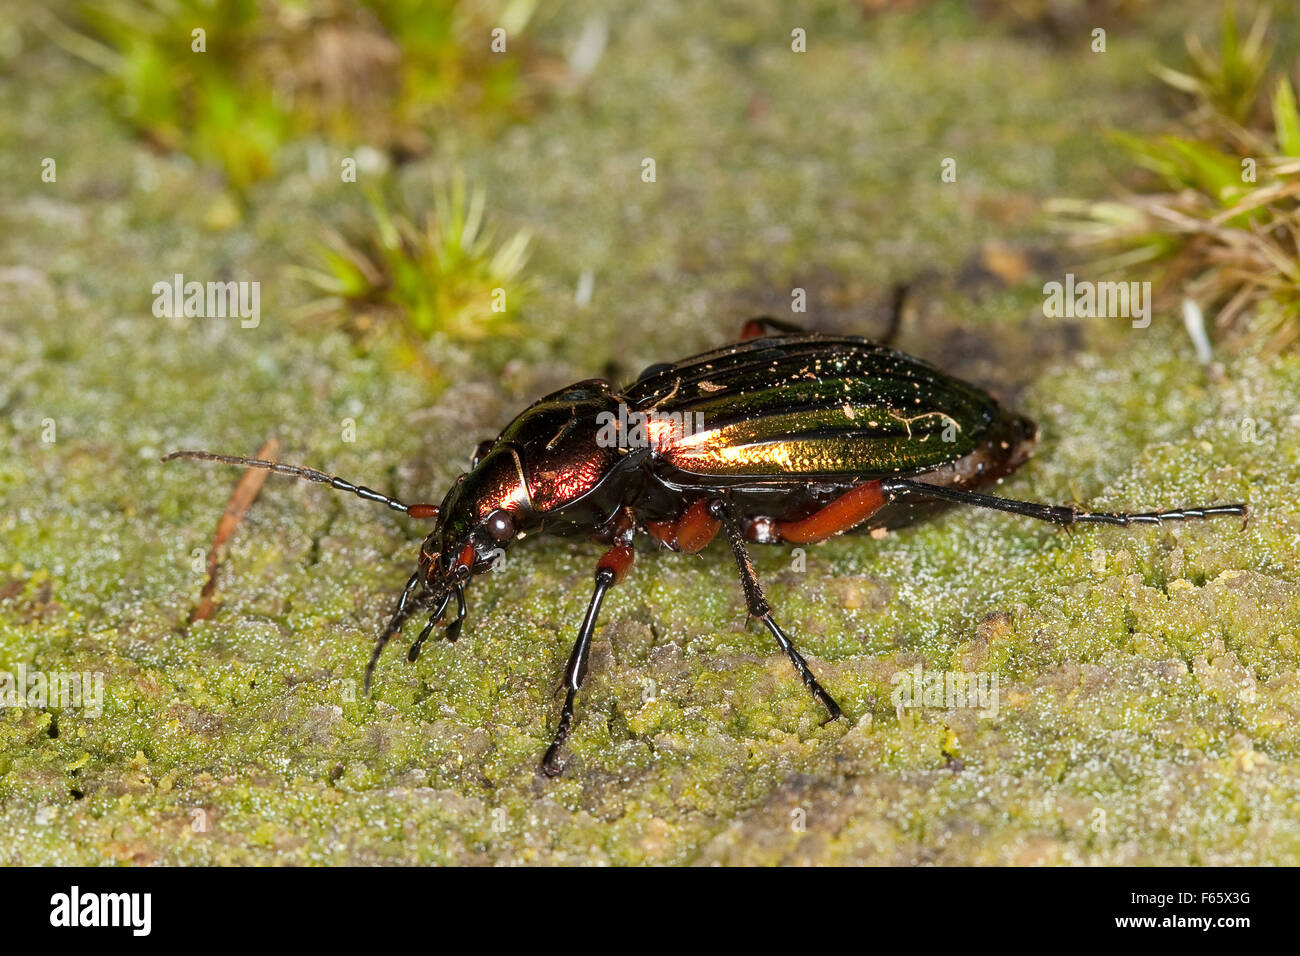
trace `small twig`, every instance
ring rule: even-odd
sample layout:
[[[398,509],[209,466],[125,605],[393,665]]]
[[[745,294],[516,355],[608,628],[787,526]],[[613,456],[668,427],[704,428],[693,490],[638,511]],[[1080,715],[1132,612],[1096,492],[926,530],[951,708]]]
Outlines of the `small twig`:
[[[199,603],[189,622],[211,619],[218,606],[215,596],[218,571],[223,560],[226,546],[254,501],[270,472],[250,468],[241,477],[217,526],[207,565],[207,579],[201,592]],[[258,452],[256,457],[265,460],[277,460],[281,447],[279,441],[273,438],[266,442]]]

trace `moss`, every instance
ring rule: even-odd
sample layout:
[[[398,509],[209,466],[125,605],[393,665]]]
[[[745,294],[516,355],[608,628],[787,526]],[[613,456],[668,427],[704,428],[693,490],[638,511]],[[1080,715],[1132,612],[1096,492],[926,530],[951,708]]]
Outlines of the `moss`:
[[[199,162],[219,170],[241,199],[254,184],[272,175],[294,135],[315,134],[342,143],[361,141],[377,145],[397,158],[429,149],[429,132],[449,123],[467,124],[496,115],[526,115],[529,98],[540,94],[520,77],[538,58],[525,39],[533,3],[447,0],[333,0],[286,3],[233,0],[60,0],[21,10],[22,20],[102,74],[94,85],[103,102],[152,145],[186,152]],[[238,222],[239,207],[224,196],[207,220],[228,227]],[[505,29],[508,49],[490,47],[493,29]]]
[[[1049,247],[1037,201],[1056,194],[1097,195],[1121,160],[1091,130],[1091,119],[1153,109],[1141,65],[1181,30],[1130,32],[1125,55],[1072,52],[977,26],[955,6],[861,21],[836,3],[809,15],[809,53],[790,53],[788,16],[765,3],[743,25],[724,11],[627,4],[589,81],[500,136],[468,128],[433,157],[393,174],[401,185],[457,166],[486,188],[505,229],[535,236],[528,318],[537,333],[502,352],[492,343],[433,344],[427,354],[451,389],[433,391],[382,335],[363,353],[343,331],[307,331],[293,316],[302,289],[282,277],[308,230],[360,195],[300,172],[292,151],[230,229],[205,229],[216,190],[189,162],[141,149],[86,93],[90,72],[31,39],[4,67],[25,79],[0,86],[0,162],[31,174],[0,179],[0,346],[7,356],[0,415],[0,666],[102,672],[105,711],[10,709],[0,712],[0,841],[7,861],[29,863],[848,863],[1294,863],[1300,856],[1298,577],[1300,359],[1233,354],[1207,371],[1171,322],[1146,329],[1043,319],[1036,264],[1021,286],[970,285],[965,268],[993,238],[1022,253]],[[876,540],[850,536],[807,550],[805,566],[780,547],[755,556],[776,608],[850,718],[827,725],[761,629],[748,627],[729,557],[719,544],[695,559],[648,552],[608,601],[564,777],[544,783],[534,772],[557,717],[554,691],[587,595],[594,545],[530,540],[470,592],[472,622],[457,645],[429,644],[416,666],[390,648],[368,700],[358,686],[370,644],[410,567],[423,529],[318,488],[270,480],[229,547],[215,619],[183,629],[203,582],[192,552],[207,547],[236,475],[156,458],[181,445],[250,452],[274,434],[286,456],[417,499],[437,499],[477,443],[543,390],[608,370],[616,376],[726,340],[755,308],[788,308],[791,287],[807,288],[813,325],[861,331],[875,320],[890,283],[932,270],[901,344],[1011,394],[1045,429],[1040,454],[1001,489],[1009,495],[1122,508],[1246,498],[1253,521],[1063,531],[968,510]],[[262,324],[153,318],[150,287],[173,274],[262,281]],[[999,676],[999,714],[894,707],[895,674],[915,666]],[[596,5],[537,24],[539,43],[562,50]],[[39,184],[31,156],[56,156],[58,182]],[[939,159],[958,157],[959,183],[939,185]],[[573,301],[582,274],[595,277],[589,305]],[[640,182],[643,157],[657,158],[657,183]]]

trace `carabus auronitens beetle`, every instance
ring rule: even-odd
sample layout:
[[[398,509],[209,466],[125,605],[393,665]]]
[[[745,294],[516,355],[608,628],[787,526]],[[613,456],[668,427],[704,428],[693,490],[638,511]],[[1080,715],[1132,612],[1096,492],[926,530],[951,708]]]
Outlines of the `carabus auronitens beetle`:
[[[558,772],[603,598],[633,564],[633,539],[642,531],[672,550],[695,554],[722,530],[734,555],[749,612],[767,627],[805,684],[834,720],[842,713],[773,616],[748,555],[749,543],[815,543],[851,529],[897,528],[949,503],[971,504],[1068,526],[1082,522],[1126,525],[1248,513],[1244,503],[1140,513],[1100,513],[999,498],[974,491],[1011,473],[1031,456],[1039,432],[1032,421],[1000,406],[989,394],[907,354],[863,338],[794,332],[774,319],[748,322],[740,343],[648,369],[629,387],[616,392],[604,379],[581,381],[536,402],[477,451],[469,472],[459,477],[440,505],[409,504],[314,469],[199,451],[179,451],[165,457],[215,460],[321,482],[434,524],[388,624],[378,639],[364,676],[367,690],[382,649],[412,615],[428,610],[428,622],[409,650],[410,661],[455,602],[446,636],[455,640],[466,614],[464,587],[471,576],[492,569],[501,550],[530,534],[585,535],[608,546],[595,569],[595,587],[565,671],[566,696],[554,739],[541,764],[548,776]]]

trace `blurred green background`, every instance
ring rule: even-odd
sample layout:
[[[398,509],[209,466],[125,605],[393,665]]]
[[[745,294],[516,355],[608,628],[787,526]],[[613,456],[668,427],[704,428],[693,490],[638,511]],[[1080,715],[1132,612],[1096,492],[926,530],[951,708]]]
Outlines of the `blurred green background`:
[[[13,863],[1294,863],[1300,860],[1300,441],[1300,358],[1271,337],[1216,330],[1213,362],[1200,364],[1177,305],[1185,276],[1164,276],[1153,323],[1044,317],[1042,285],[1079,266],[1046,203],[1128,197],[1144,183],[1112,129],[1154,137],[1185,108],[1151,67],[1186,62],[1185,31],[1217,37],[1222,5],[1178,2],[545,3],[30,0],[0,10],[0,567],[0,669],[102,672],[105,710],[0,709],[0,859]],[[326,490],[271,477],[224,553],[215,617],[189,625],[235,470],[157,459],[178,446],[248,454],[277,437],[284,457],[416,500],[439,500],[476,445],[544,391],[597,374],[613,379],[732,340],[744,318],[766,311],[816,328],[870,335],[884,329],[894,284],[913,289],[899,345],[990,388],[1042,423],[1040,453],[1001,488],[1009,496],[1114,509],[1249,500],[1254,520],[1062,532],[1006,516],[960,511],[880,540],[849,536],[809,549],[804,571],[787,548],[758,549],[756,563],[780,618],[850,716],[830,726],[762,628],[748,628],[731,558],[720,542],[695,558],[648,551],[606,604],[564,776],[547,782],[534,772],[558,716],[555,690],[587,597],[597,545],[531,539],[470,590],[471,617],[459,644],[430,643],[415,666],[396,643],[379,664],[373,700],[359,693],[364,660],[415,557],[423,527]],[[913,667],[998,674],[1000,712],[894,708],[892,677]],[[260,282],[260,320],[155,317],[153,285],[173,278]],[[1269,27],[1276,64],[1294,63],[1297,29],[1281,7]],[[792,290],[806,290],[808,313],[791,315]],[[1256,311],[1286,303],[1270,285]]]

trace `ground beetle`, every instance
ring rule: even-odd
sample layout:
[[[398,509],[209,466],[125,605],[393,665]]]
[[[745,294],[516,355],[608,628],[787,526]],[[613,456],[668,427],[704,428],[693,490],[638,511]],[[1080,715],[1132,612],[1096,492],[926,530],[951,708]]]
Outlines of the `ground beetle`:
[[[816,543],[848,530],[894,529],[952,503],[975,505],[1068,526],[1083,522],[1125,525],[1248,513],[1244,503],[1140,513],[1100,513],[999,498],[972,490],[1007,476],[1030,457],[1039,433],[1032,420],[1001,407],[989,394],[912,356],[864,338],[806,333],[770,318],[747,322],[740,343],[669,364],[653,365],[621,392],[599,378],[576,383],[536,402],[479,450],[440,504],[409,504],[314,469],[200,451],[177,451],[165,457],[216,460],[323,483],[435,525],[364,671],[366,691],[383,648],[415,613],[428,611],[428,622],[410,648],[410,662],[455,601],[445,637],[455,641],[466,614],[464,587],[471,576],[492,569],[504,548],[530,534],[585,535],[608,546],[596,566],[594,590],[565,671],[566,696],[554,738],[541,763],[546,775],[557,774],[603,598],[633,565],[633,538],[642,531],[674,551],[698,553],[722,530],[734,554],[749,614],[762,621],[832,720],[842,713],[775,619],[755,574],[747,544]]]

